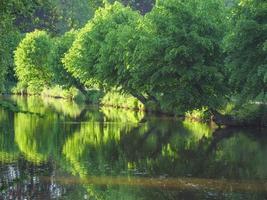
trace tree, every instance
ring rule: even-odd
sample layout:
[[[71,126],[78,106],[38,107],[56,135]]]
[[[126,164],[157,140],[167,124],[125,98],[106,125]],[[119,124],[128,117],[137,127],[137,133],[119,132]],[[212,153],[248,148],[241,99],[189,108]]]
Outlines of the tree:
[[[185,111],[205,106],[206,107],[215,108],[219,106],[225,91],[224,80],[223,55],[221,42],[224,34],[223,25],[224,3],[217,1],[192,1],[188,2],[170,0],[166,1],[159,1],[152,12],[143,17],[118,3],[108,5],[97,11],[95,17],[81,31],[69,52],[64,58],[64,62],[68,71],[85,84],[89,85],[93,80],[108,88],[116,88],[123,92],[129,93],[138,98],[141,102],[146,103],[151,100],[160,104],[163,109],[170,108],[177,108],[177,111]]]
[[[163,109],[174,109],[178,112],[190,110],[203,107],[217,108],[220,104],[226,90],[224,83],[223,54],[221,42],[224,35],[223,27],[221,24],[224,8],[222,3],[218,1],[185,1],[168,0],[164,1],[158,1],[153,10],[145,16],[143,28],[147,29],[146,36],[140,38],[131,64],[130,65],[131,73],[133,78],[133,83],[138,89],[154,96],[159,100]]]
[[[87,92],[83,84],[70,73],[66,70],[64,64],[62,63],[62,59],[67,51],[68,51],[74,41],[76,36],[78,33],[78,31],[72,31],[74,30],[67,32],[63,35],[60,37],[53,38],[53,55],[52,60],[53,60],[51,65],[49,65],[50,71],[54,72],[53,73],[53,83],[61,86],[64,88],[69,88],[73,86],[74,86],[78,89],[86,96],[87,96]]]
[[[121,1],[124,5],[128,5],[135,10],[141,11],[140,12],[141,14],[145,14],[149,12],[150,12],[155,2],[155,0],[121,0]]]
[[[16,47],[18,44],[20,39],[20,35],[18,30],[17,27],[14,27],[13,22],[12,8],[15,9],[18,7],[18,1],[14,0],[9,1],[5,0],[4,0],[0,2],[0,36],[1,34],[0,41],[0,47],[1,45],[0,54],[0,92],[5,92],[7,88],[7,81],[13,80],[14,82],[13,73],[14,64],[13,59],[13,51]]]
[[[124,6],[117,2],[111,6],[107,4],[104,8],[100,8],[96,13],[93,19],[81,30],[73,44],[73,45],[63,60],[66,68],[74,77],[79,79],[84,85],[91,87],[97,84],[101,84],[107,88],[120,87],[121,85],[120,79],[127,76],[126,72],[120,71],[117,67],[124,58],[119,58],[116,53],[110,52],[117,46],[111,46],[109,39],[116,33],[118,28],[128,24],[136,22],[139,16],[139,14]]]
[[[10,16],[6,16],[0,15],[0,36],[1,34],[0,43],[1,48],[0,51],[0,92],[5,92],[7,88],[7,84],[6,86],[7,81],[13,80],[13,70],[14,66],[13,57],[13,51],[16,47],[19,42],[20,38],[20,34],[19,33],[12,25],[12,20]]]
[[[52,73],[49,69],[49,65],[51,64],[52,52],[52,43],[50,38],[48,34],[44,31],[35,30],[35,32],[27,33],[24,39],[20,43],[15,52],[15,62],[16,66],[15,70],[19,81],[29,87],[34,92],[40,92],[43,87],[51,84]]]
[[[40,29],[48,31],[56,35],[59,31],[56,26],[58,21],[60,20],[60,16],[57,9],[51,0],[34,0],[30,1],[24,0],[11,0],[11,1],[7,3],[5,7],[8,11],[13,17],[13,23],[22,33],[31,32],[35,30],[36,29]]]
[[[125,6],[130,6],[132,9],[137,10],[142,14],[144,14],[150,11],[151,11],[152,8],[155,2],[155,0],[119,0],[117,1],[121,3]],[[117,0],[89,0],[89,4],[96,10],[97,8],[102,7],[104,6],[105,2],[107,3],[111,3],[111,4],[115,2]]]
[[[36,31],[26,34],[26,36],[21,42],[15,52],[16,73],[21,84],[29,88],[32,92],[37,93],[41,92],[44,87],[48,87],[56,85],[60,85],[64,88],[76,87],[78,89],[86,96],[87,92],[84,86],[71,74],[65,69],[63,64],[61,60],[72,44],[78,31],[71,31],[66,33],[60,37],[51,38],[45,31],[40,31],[36,30]]]
[[[232,22],[232,26],[227,38],[227,46],[226,48],[228,55],[226,62],[228,67],[230,76],[229,80],[233,94],[239,96],[242,104],[249,101],[254,101],[267,102],[267,52],[266,48],[267,40],[267,2],[264,0],[256,0],[252,1],[248,0],[241,0],[237,6],[233,8]]]
[[[57,29],[61,32],[59,33],[64,33],[72,29],[77,29],[83,27],[87,22],[93,15],[95,10],[95,5],[91,5],[90,0],[57,0],[53,2],[51,2],[55,7],[58,14],[59,18],[58,22],[56,23]]]
[[[1,36],[0,41],[0,46],[2,47],[0,51],[0,88],[1,92],[5,92],[8,88],[11,82],[15,82],[17,81],[14,75],[14,63],[13,52],[16,48],[21,40],[22,36],[21,32],[26,32],[34,30],[36,28],[42,28],[50,31],[54,33],[57,32],[53,23],[58,20],[56,19],[58,16],[55,12],[53,6],[50,1],[40,1],[32,0],[34,1],[20,0],[1,0],[0,5],[0,32]]]

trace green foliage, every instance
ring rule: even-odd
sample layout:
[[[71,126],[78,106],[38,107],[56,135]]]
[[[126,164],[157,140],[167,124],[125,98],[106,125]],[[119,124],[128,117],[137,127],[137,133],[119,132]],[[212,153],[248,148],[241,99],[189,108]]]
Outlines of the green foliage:
[[[155,2],[155,0],[117,0],[119,2],[126,6],[130,6],[132,9],[140,11],[141,14],[144,14],[150,11],[152,8]],[[97,8],[102,7],[103,7],[105,3],[111,3],[111,4],[115,2],[116,0],[88,0],[92,8],[96,10]]]
[[[236,119],[244,124],[249,123],[254,124],[260,126],[266,126],[267,122],[267,107],[266,105],[256,104],[252,104],[246,103],[248,104],[243,104],[242,106],[238,106],[232,110],[233,111],[229,113],[236,118]]]
[[[14,26],[18,28],[21,33],[30,32],[36,29],[41,29],[53,32],[54,33],[59,32],[56,28],[56,24],[59,20],[59,16],[55,7],[52,0],[34,0],[30,1],[26,0],[2,0],[1,3],[1,8],[2,12],[11,16],[12,16],[12,22]]]
[[[57,14],[59,17],[55,28],[61,33],[63,33],[72,29],[75,29],[83,27],[86,23],[92,16],[94,12],[95,8],[90,2],[90,0],[63,0],[65,1],[59,0],[55,0],[57,1],[51,1],[51,4],[55,7]]]
[[[68,51],[72,44],[74,40],[77,33],[77,31],[70,31],[59,37],[53,38],[53,63],[49,66],[51,71],[53,71],[53,83],[61,85],[67,88],[72,86],[74,84],[75,80],[67,71],[64,67],[64,66],[61,59],[65,56],[63,55]]]
[[[82,27],[91,16],[93,12],[87,0],[69,0],[65,1],[57,0],[34,0],[30,1],[24,0],[1,0],[0,5],[0,46],[2,47],[0,51],[0,92],[9,92],[8,84],[17,82],[14,70],[14,63],[13,52],[16,48],[21,38],[21,33],[30,32],[36,29],[46,30],[53,35],[61,34],[73,28],[77,28]],[[36,90],[34,87],[32,91]]]
[[[221,15],[219,14],[207,17],[213,13],[204,14],[204,9],[217,10],[223,11],[222,5],[213,1],[207,5],[203,3],[190,3],[166,1],[164,3],[160,1],[149,15],[144,19],[136,13],[118,3],[111,5],[107,5],[103,8],[97,11],[94,18],[82,29],[69,52],[64,58],[64,62],[68,71],[87,85],[92,87],[92,83],[98,82],[107,88],[115,88],[132,95],[144,103],[144,99],[159,99],[162,107],[166,109],[173,107],[180,111],[184,111],[205,106],[215,108],[218,106],[225,90],[222,63],[222,54],[221,41],[223,36],[222,25],[219,24]],[[193,8],[200,5],[203,7],[203,10]]]
[[[49,85],[52,75],[48,68],[49,64],[51,63],[51,59],[52,45],[51,40],[48,34],[44,31],[40,31],[36,30],[36,31],[26,34],[25,38],[21,41],[18,47],[15,52],[15,61],[16,67],[15,71],[19,81],[28,85],[29,89],[33,91],[40,92],[44,86]]]
[[[96,89],[91,89],[93,90],[89,90],[87,96],[88,99],[87,99],[90,103],[98,105],[100,104],[101,100],[105,94],[104,93],[103,91]]]
[[[112,106],[118,108],[124,108],[140,110],[144,110],[144,105],[137,99],[129,95],[117,93],[118,92],[107,92],[109,93],[105,94],[103,98],[101,99],[100,104],[108,106]]]
[[[23,39],[15,52],[16,73],[20,82],[20,86],[25,87],[27,87],[27,93],[40,93],[46,86],[46,90],[44,93],[50,96],[54,96],[66,98],[66,94],[62,94],[68,90],[71,91],[74,86],[81,91],[86,93],[83,85],[72,76],[65,68],[61,60],[64,55],[68,50],[71,46],[73,42],[77,32],[75,31],[71,31],[66,33],[60,37],[51,38],[46,32],[42,31],[35,31],[31,33],[28,33],[24,39]],[[53,94],[60,85],[62,88],[58,94]],[[73,98],[72,94],[70,93],[69,97]],[[20,90],[19,86],[16,90]],[[47,87],[53,87],[50,89]]]
[[[104,0],[88,0],[89,5],[93,8],[92,9],[96,10],[100,7],[103,7],[104,5],[104,1],[106,0],[102,1]]]
[[[242,103],[255,102],[266,102],[267,80],[266,56],[267,48],[266,14],[267,6],[265,0],[165,0],[149,1],[135,0],[121,0],[117,2],[110,0],[79,0],[53,1],[35,0],[31,1],[3,0],[0,5],[0,43],[2,47],[0,51],[0,92],[10,89],[6,83],[17,81],[13,75],[14,71],[13,51],[21,39],[21,33],[28,32],[15,51],[15,72],[19,82],[13,92],[25,92],[35,94],[40,94],[45,87],[43,94],[51,96],[66,96],[72,99],[78,92],[74,87],[81,91],[85,98],[97,103],[105,92],[102,104],[113,104],[117,107],[143,108],[147,107],[177,114],[182,114],[188,111],[194,111],[186,115],[196,118],[205,118],[206,114],[201,109],[216,109],[224,107],[225,101],[229,96],[229,82],[232,95],[240,97]],[[76,31],[71,28],[82,28]],[[43,31],[35,30],[37,27]],[[88,95],[91,90],[92,94]]]
[[[118,70],[111,61],[118,62],[122,60],[116,61],[116,55],[112,54],[108,54],[114,46],[109,46],[105,44],[108,42],[106,38],[113,34],[117,29],[119,27],[131,22],[133,20],[135,20],[138,14],[130,10],[130,8],[124,8],[120,3],[116,3],[113,5],[106,5],[105,8],[101,8],[97,10],[93,19],[81,30],[68,53],[66,55],[63,61],[68,71],[73,74],[74,77],[79,79],[81,82],[87,86],[94,87],[95,85],[100,83],[106,86],[111,87],[115,87],[119,85],[118,80],[123,73],[117,74]],[[107,50],[109,59],[110,60],[105,60]]]
[[[61,86],[57,85],[56,86],[49,88],[44,88],[41,93],[41,96],[51,97],[67,99],[72,100],[76,98],[78,96],[79,92],[76,88],[71,87],[67,89],[63,89]]]
[[[225,93],[223,59],[223,53],[221,43],[224,33],[222,27],[219,23],[221,15],[214,13],[221,12],[224,10],[219,3],[215,4],[207,4],[211,7],[204,6],[204,1],[178,1],[169,0],[165,1],[159,1],[151,12],[145,18],[143,27],[147,30],[145,35],[141,35],[130,67],[134,77],[133,82],[139,89],[150,94],[154,94],[160,101],[164,109],[174,109],[179,112],[205,107],[216,108],[220,103]],[[205,12],[208,8],[211,10],[206,14]]]
[[[155,3],[155,0],[120,0],[120,2],[131,7],[132,9],[140,11],[141,14],[144,14],[150,11],[151,11],[152,8]]]
[[[85,97],[87,98],[87,92],[85,87],[80,81],[80,80],[75,77],[72,73],[68,72],[68,71],[62,61],[62,60],[64,56],[72,45],[78,33],[78,31],[71,30],[60,37],[53,38],[53,50],[52,63],[50,66],[50,71],[52,71],[53,75],[53,84],[57,84],[67,89],[70,88],[75,87],[82,92]]]
[[[230,102],[226,104],[220,111],[220,113],[225,114],[223,115],[228,115],[232,113],[236,106],[236,104],[232,102]]]
[[[10,81],[14,81],[13,75],[14,73],[13,69],[14,67],[13,55],[13,51],[16,47],[17,46],[20,39],[20,35],[16,28],[13,27],[12,22],[12,17],[9,15],[1,15],[0,13],[0,36],[1,34],[0,43],[0,48],[1,46],[0,53],[0,92],[5,92],[7,88],[7,86],[5,86],[7,80]]]
[[[210,113],[209,113],[207,108],[201,108],[203,109],[198,109],[191,111],[186,112],[185,114],[185,118],[189,120],[194,121],[206,122],[210,120],[211,118]]]
[[[266,102],[267,98],[267,53],[266,49],[267,33],[267,2],[264,0],[257,0],[253,1],[247,0],[241,0],[239,4],[233,9],[232,24],[231,30],[229,33],[226,41],[227,45],[226,49],[228,54],[227,63],[228,69],[229,69],[231,89],[235,95],[239,95],[241,102],[256,101]]]

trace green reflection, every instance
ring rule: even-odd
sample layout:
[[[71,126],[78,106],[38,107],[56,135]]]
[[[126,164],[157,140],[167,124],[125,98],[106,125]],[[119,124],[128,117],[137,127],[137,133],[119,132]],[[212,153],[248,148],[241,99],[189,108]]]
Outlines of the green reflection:
[[[53,140],[54,132],[56,132],[56,128],[53,123],[55,119],[46,117],[47,118],[39,118],[35,116],[24,114],[18,113],[20,114],[16,114],[14,122],[15,130],[15,140],[21,152],[25,155],[27,160],[32,161],[30,162],[40,163],[47,160],[52,151],[53,145]]]
[[[101,110],[104,114],[108,120],[115,121],[121,123],[121,124],[126,123],[137,123],[141,121],[144,117],[144,112],[140,112],[123,109],[117,109],[106,107],[102,107]]]
[[[71,172],[90,182],[90,176],[103,176],[108,175],[117,176],[133,176],[132,170],[138,172],[139,176],[143,173],[153,176],[164,175],[178,177],[190,176],[197,177],[211,177],[237,179],[243,178],[250,179],[266,177],[266,161],[263,159],[266,154],[266,148],[259,148],[259,141],[252,138],[248,137],[246,133],[242,133],[240,138],[235,133],[228,138],[223,137],[218,142],[219,146],[214,151],[210,151],[210,148],[216,138],[216,132],[212,134],[213,130],[204,124],[187,122],[174,124],[174,121],[149,119],[146,123],[135,126],[127,130],[114,126],[110,129],[111,124],[98,124],[94,123],[85,125],[82,129],[66,142],[63,152],[70,163]],[[84,184],[88,192],[91,196],[97,199],[112,199],[122,197],[125,199],[141,198],[146,194],[149,200],[153,195],[154,190],[149,189],[143,190],[139,188],[132,190],[126,187],[109,185],[103,189],[103,187]],[[241,193],[231,192],[227,194],[233,199],[244,199]],[[238,156],[242,156],[242,154],[247,155],[244,159],[247,163],[243,163],[244,169],[240,168],[240,160]],[[234,144],[237,149],[240,144],[241,151],[235,151],[231,144]],[[234,174],[227,166],[240,170],[240,172],[234,171]],[[242,148],[244,148],[251,143],[251,147],[242,152]],[[164,196],[168,195],[169,191],[163,190]],[[203,186],[210,183],[203,180]],[[220,188],[220,181],[215,188]],[[200,193],[201,198],[205,198],[204,194]],[[256,194],[255,199],[260,198]],[[258,155],[253,159],[255,154]],[[109,167],[113,167],[111,171]],[[245,190],[245,186],[241,188]]]
[[[146,169],[146,172],[154,176],[162,175],[173,176],[186,176],[196,174],[199,169],[203,160],[203,158],[207,156],[206,153],[210,139],[212,135],[212,129],[205,124],[194,122],[179,122],[171,120],[165,120],[161,119],[159,120],[152,120],[147,123],[148,129],[145,133],[145,137],[141,137],[142,139],[137,140],[136,146],[131,149],[131,152],[135,152],[132,149],[138,149],[139,153],[134,159],[132,156],[133,164],[137,169]],[[130,137],[126,143],[131,142]],[[124,150],[127,152],[128,147]]]
[[[74,135],[68,139],[63,147],[63,154],[72,166],[71,170],[73,174],[78,174],[82,177],[86,177],[88,175],[97,171],[105,174],[105,168],[107,165],[111,165],[115,168],[122,168],[121,163],[117,160],[120,155],[118,145],[121,138],[137,125],[133,123],[129,124],[122,124],[115,122],[109,122],[105,123],[99,122],[86,122],[88,123],[83,123],[78,131],[74,133]],[[93,168],[91,173],[90,166]],[[121,159],[122,162],[125,159]]]
[[[65,100],[61,99],[61,100],[53,98],[45,98],[44,101],[44,107],[49,107],[56,111],[57,112],[63,115],[66,115],[70,117],[74,118],[79,116],[83,110],[85,106],[86,105],[82,104],[79,105],[72,101]]]
[[[80,175],[78,176],[85,179],[91,175],[98,175],[113,174],[115,177],[119,171],[126,168],[127,170],[127,161],[124,157],[123,153],[119,146],[121,138],[128,134],[131,130],[139,126],[137,122],[143,118],[142,114],[131,111],[124,110],[122,113],[117,110],[107,108],[102,110],[104,116],[103,120],[107,122],[98,122],[90,121],[82,124],[79,130],[75,132],[73,136],[68,139],[63,147],[63,154],[66,159],[66,165],[69,166],[68,170],[74,175]],[[107,195],[106,190],[103,191],[98,189],[92,185],[86,185],[85,187],[90,198],[99,199],[103,199],[103,196],[109,196],[112,200],[113,197],[112,192]],[[126,193],[122,193],[120,196],[127,200]],[[128,196],[133,197],[129,193]],[[120,121],[123,120],[123,123]]]
[[[13,162],[17,160],[19,156],[19,151],[17,147],[14,142],[14,129],[12,122],[14,117],[13,114],[6,111],[2,109],[0,109],[0,162],[5,163],[9,163]]]
[[[15,140],[20,150],[26,158],[28,160],[35,163],[39,164],[48,160],[49,157],[54,156],[59,156],[60,148],[60,144],[64,142],[64,138],[67,135],[72,133],[75,128],[68,125],[63,125],[62,122],[66,119],[66,116],[72,118],[78,118],[84,109],[83,105],[80,106],[72,102],[68,102],[64,100],[60,100],[45,98],[36,97],[32,96],[27,98],[19,96],[12,96],[11,100],[17,104],[21,110],[28,111],[28,112],[42,114],[42,116],[38,115],[34,115],[21,113],[15,114],[13,120],[14,126]]]
[[[207,125],[195,122],[181,121],[172,118],[155,116],[133,111],[108,108],[97,109],[91,106],[86,107],[69,102],[53,99],[43,99],[36,97],[27,98],[21,97],[14,97],[10,100],[14,102],[23,110],[42,114],[38,115],[23,113],[15,113],[0,109],[0,154],[1,166],[7,166],[16,162],[18,167],[22,161],[30,164],[21,165],[20,171],[28,165],[43,172],[36,172],[35,176],[49,174],[47,178],[49,182],[52,176],[59,176],[63,178],[62,187],[71,189],[81,198],[86,195],[92,199],[192,199],[207,199],[207,193],[214,195],[220,199],[225,199],[225,195],[230,199],[261,199],[267,190],[264,185],[267,178],[267,162],[266,158],[267,148],[267,138],[265,134],[260,134],[257,130],[227,129],[214,130]],[[175,181],[181,178],[189,182],[186,186]],[[31,168],[25,171],[26,177],[32,177]],[[199,184],[199,190],[194,189],[195,184]],[[168,184],[175,186],[175,188],[168,188]],[[7,173],[3,169],[0,173]],[[155,180],[156,184],[148,180]],[[66,199],[72,195],[65,195]],[[257,185],[258,189],[252,186]],[[134,187],[129,186],[134,183]],[[188,196],[189,192],[193,196]],[[161,178],[164,182],[160,183]],[[6,174],[7,177],[12,175]]]
[[[83,110],[85,106],[83,104],[79,105],[74,102],[61,99],[47,98],[43,97],[43,98],[35,96],[26,97],[22,96],[13,96],[12,95],[11,100],[16,103],[21,110],[30,112],[35,113],[37,113],[45,115],[48,113],[50,114],[54,114],[58,113],[64,116],[68,116],[72,118],[74,118],[80,115]]]
[[[46,112],[47,108],[43,106],[44,104],[44,103],[39,97],[31,96],[27,98],[23,96],[12,96],[11,98],[12,102],[14,102],[20,109],[21,110],[36,113],[42,114]]]
[[[231,137],[219,143],[215,152],[215,156],[214,158],[221,170],[219,173],[226,173],[229,178],[256,179],[267,179],[267,159],[265,159],[267,154],[267,141],[265,137],[261,142],[249,134],[246,134],[246,131],[238,131]]]
[[[113,123],[115,122],[99,123],[89,122],[82,125],[80,130],[67,140],[63,148],[63,153],[69,163],[69,169],[73,175],[77,175],[85,180],[91,176],[103,176],[107,175],[118,176],[123,176],[128,175],[132,176],[137,172],[138,174],[147,173],[151,175],[160,175],[170,171],[175,173],[171,165],[174,160],[179,163],[180,158],[177,154],[178,150],[182,150],[189,144],[197,145],[200,139],[211,135],[211,131],[204,124],[200,132],[194,132],[192,128],[188,129],[181,123],[176,123],[172,120],[161,120],[161,122],[156,119],[152,119],[140,124],[128,123]],[[138,195],[135,193],[141,189],[130,190],[123,186],[108,186],[104,189],[89,184],[85,186],[91,198],[102,199],[112,199],[118,197],[118,193],[125,199],[135,199]],[[197,125],[201,128],[201,123]],[[158,126],[159,122],[161,126]],[[146,171],[141,170],[146,169]]]

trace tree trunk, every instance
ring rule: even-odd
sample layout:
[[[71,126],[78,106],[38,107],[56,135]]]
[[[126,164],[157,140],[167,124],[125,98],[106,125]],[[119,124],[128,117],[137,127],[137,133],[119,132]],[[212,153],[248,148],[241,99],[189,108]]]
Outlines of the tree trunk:
[[[148,100],[142,95],[140,94],[135,93],[137,92],[131,91],[130,94],[134,97],[138,99],[139,101],[145,105],[146,104]]]
[[[65,69],[64,70],[65,72],[68,77],[72,82],[73,80],[73,86],[75,86],[86,98],[87,100],[88,96],[88,93],[84,85],[76,78],[69,72]]]
[[[78,81],[75,79],[74,82],[74,86],[83,94],[85,94],[83,95],[87,98],[88,93],[84,86]]]

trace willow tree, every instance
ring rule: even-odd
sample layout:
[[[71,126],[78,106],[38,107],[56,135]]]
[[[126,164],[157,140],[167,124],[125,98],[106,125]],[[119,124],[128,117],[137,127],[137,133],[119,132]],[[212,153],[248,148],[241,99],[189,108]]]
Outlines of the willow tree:
[[[241,0],[239,4],[233,9],[232,22],[232,27],[227,39],[227,50],[228,56],[227,61],[230,77],[230,84],[234,94],[240,97],[239,99],[244,103],[250,101],[254,101],[267,102],[267,2],[264,0]]]

